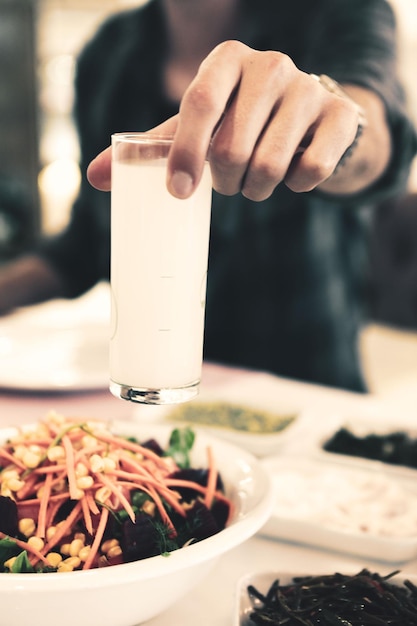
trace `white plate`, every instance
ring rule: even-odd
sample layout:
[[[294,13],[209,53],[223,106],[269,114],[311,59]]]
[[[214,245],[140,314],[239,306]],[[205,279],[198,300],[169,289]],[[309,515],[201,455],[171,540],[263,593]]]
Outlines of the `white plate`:
[[[109,387],[108,354],[108,328],[86,325],[78,328],[43,328],[34,326],[30,327],[9,329],[5,332],[0,331],[0,387],[4,389],[35,391],[57,391],[86,390]]]
[[[275,493],[275,505],[271,516],[261,531],[266,536],[387,562],[404,562],[417,556],[417,481],[375,470],[352,467],[345,464],[283,456],[263,459],[262,464],[272,477]]]
[[[248,586],[253,585],[258,591],[264,595],[266,594],[275,580],[279,580],[280,585],[285,585],[291,583],[294,578],[302,576],[334,574],[327,569],[306,572],[256,572],[248,574],[240,578],[236,587],[235,606],[233,626],[251,626],[254,622],[250,621],[250,615],[253,609],[254,605],[248,593]],[[388,580],[391,584],[402,585],[406,579],[416,585],[417,583],[417,576],[397,574]],[[361,570],[357,569],[350,571],[343,571],[342,573],[348,575],[356,575]],[[392,570],[388,570],[383,573],[380,571],[377,572],[382,577],[390,574]],[[372,573],[376,573],[375,569],[367,568]]]
[[[99,286],[91,292],[79,299],[70,301],[58,300],[22,309],[0,320],[0,389],[21,390],[37,392],[62,392],[108,388],[109,379],[108,351],[110,331],[108,292]]]

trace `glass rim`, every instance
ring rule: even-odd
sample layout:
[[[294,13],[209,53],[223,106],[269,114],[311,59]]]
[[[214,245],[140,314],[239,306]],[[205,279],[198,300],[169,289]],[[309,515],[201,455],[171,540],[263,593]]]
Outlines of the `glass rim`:
[[[118,132],[111,135],[112,142],[115,141],[123,141],[126,143],[135,143],[148,144],[157,143],[162,145],[165,144],[171,144],[174,139],[174,134],[168,134],[156,133],[141,131],[133,131],[129,132]]]

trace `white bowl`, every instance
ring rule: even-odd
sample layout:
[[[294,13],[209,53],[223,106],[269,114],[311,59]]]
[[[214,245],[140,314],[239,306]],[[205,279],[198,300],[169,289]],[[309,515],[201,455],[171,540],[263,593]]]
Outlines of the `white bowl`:
[[[168,556],[157,556],[131,563],[86,571],[76,571],[68,573],[27,574],[0,573],[0,626],[74,626],[135,626],[159,614],[183,597],[208,574],[221,555],[245,541],[257,532],[266,521],[271,512],[273,500],[271,484],[267,474],[255,457],[231,444],[215,438],[195,429],[196,437],[191,459],[193,467],[206,467],[206,448],[211,445],[219,472],[223,479],[227,494],[235,504],[235,514],[229,526],[219,533],[198,543],[173,552]],[[165,447],[172,429],[172,425],[142,425],[130,423],[115,422],[112,429],[119,434],[136,436],[140,441],[152,437]],[[0,438],[3,442],[11,433],[11,428],[0,432]]]
[[[165,405],[155,407],[142,405],[137,407],[137,419],[151,423],[164,423],[169,425],[180,424],[191,426],[195,423],[200,429],[219,438],[230,442],[246,450],[257,457],[266,457],[281,451],[291,445],[301,437],[305,427],[305,418],[304,414],[293,409],[286,408],[278,409],[262,398],[257,398],[251,401],[230,401],[226,399],[205,394],[198,397],[189,402],[174,407]],[[257,432],[235,427],[230,423],[219,424],[210,421],[210,415],[203,412],[203,416],[197,414],[207,407],[215,413],[216,406],[221,412],[227,412],[228,409],[241,411],[245,413],[246,420],[253,413],[266,414],[278,430],[261,430]]]

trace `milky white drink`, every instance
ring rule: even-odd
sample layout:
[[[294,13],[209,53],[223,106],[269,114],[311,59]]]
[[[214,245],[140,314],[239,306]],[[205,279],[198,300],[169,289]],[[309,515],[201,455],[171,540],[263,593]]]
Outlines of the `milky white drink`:
[[[113,150],[112,171],[111,244],[112,331],[110,345],[110,360],[111,390],[117,396],[145,403],[177,402],[188,399],[197,393],[201,374],[204,324],[204,314],[211,202],[211,179],[208,164],[206,164],[202,182],[191,198],[184,200],[175,199],[166,189],[166,158],[136,159],[134,150],[122,159],[123,151]]]

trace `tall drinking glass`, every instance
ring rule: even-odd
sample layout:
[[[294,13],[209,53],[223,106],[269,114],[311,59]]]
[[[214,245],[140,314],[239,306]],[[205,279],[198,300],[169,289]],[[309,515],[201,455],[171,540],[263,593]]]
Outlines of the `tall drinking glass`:
[[[176,199],[166,189],[166,164],[173,138],[143,133],[119,133],[112,136],[111,243],[111,293],[110,390],[117,397],[147,404],[163,404],[183,402],[197,395],[201,376],[202,362],[206,287],[212,187],[209,165],[205,164],[202,180],[194,194],[188,199]]]

